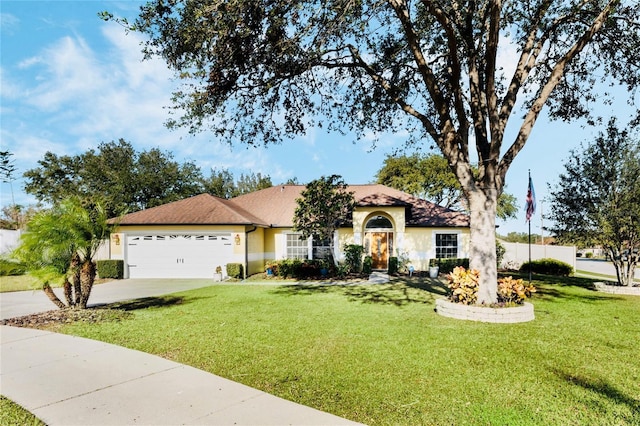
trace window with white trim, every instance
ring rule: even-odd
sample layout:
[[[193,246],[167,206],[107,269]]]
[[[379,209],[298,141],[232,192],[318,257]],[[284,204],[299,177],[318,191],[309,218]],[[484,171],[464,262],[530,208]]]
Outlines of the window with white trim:
[[[291,233],[286,235],[286,259],[298,259],[303,260],[308,258],[309,254],[308,240],[303,238],[300,234],[295,234]]]
[[[449,258],[458,258],[458,234],[448,233],[444,233],[442,234],[435,234],[436,243],[435,241],[436,259]]]
[[[313,239],[312,244],[312,259],[328,259],[330,252],[330,239],[321,240],[317,239]]]

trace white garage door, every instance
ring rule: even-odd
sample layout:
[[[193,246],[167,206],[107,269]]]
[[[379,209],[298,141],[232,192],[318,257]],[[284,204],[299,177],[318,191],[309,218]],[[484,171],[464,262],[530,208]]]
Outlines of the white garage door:
[[[221,266],[224,275],[226,272],[226,264],[233,261],[232,237],[230,233],[186,235],[182,234],[127,236],[127,261],[130,278],[213,278],[217,266]]]

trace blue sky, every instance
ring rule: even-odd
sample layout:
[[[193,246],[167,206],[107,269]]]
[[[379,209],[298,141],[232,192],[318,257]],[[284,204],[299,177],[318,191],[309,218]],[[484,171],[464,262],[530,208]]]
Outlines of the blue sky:
[[[194,161],[207,176],[211,168],[228,168],[237,178],[242,173],[260,173],[270,176],[275,184],[296,177],[301,184],[328,174],[339,174],[350,184],[372,183],[386,155],[403,146],[403,135],[386,135],[373,151],[370,140],[356,141],[353,137],[313,130],[303,137],[266,148],[248,148],[239,142],[230,147],[206,132],[193,137],[182,131],[170,131],[164,127],[173,84],[172,74],[160,60],[142,61],[138,34],[126,34],[121,26],[101,21],[96,14],[105,9],[119,16],[134,18],[142,1],[21,1],[2,0],[0,4],[1,24],[1,61],[0,78],[1,100],[1,149],[12,151],[17,171],[13,185],[2,183],[1,204],[11,204],[11,187],[17,204],[35,204],[35,199],[24,193],[22,173],[34,167],[47,151],[62,155],[77,155],[101,143],[125,138],[139,151],[156,148],[172,152],[177,161]],[[524,149],[516,159],[507,175],[507,191],[517,197],[519,206],[524,206],[529,168],[532,175],[538,201],[538,210],[532,223],[532,232],[540,233],[540,210],[547,210],[543,201],[548,192],[547,183],[555,184],[571,149],[579,148],[580,142],[592,140],[601,129],[584,128],[578,123],[550,123],[542,116]],[[516,220],[498,221],[500,233],[528,231],[522,207]],[[625,106],[621,99],[620,105],[609,106],[601,113],[608,115]],[[502,60],[509,62],[508,53]]]

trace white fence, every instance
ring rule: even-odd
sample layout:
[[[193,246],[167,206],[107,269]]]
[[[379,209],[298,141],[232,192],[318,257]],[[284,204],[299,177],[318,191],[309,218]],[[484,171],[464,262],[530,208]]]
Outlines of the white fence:
[[[575,272],[576,269],[576,246],[567,246],[545,245],[531,244],[531,260],[536,260],[545,258],[549,258],[561,261],[571,265]],[[500,242],[505,247],[506,251],[501,264],[502,267],[517,268],[525,262],[529,261],[529,244],[523,243],[514,243]]]
[[[8,253],[14,249],[18,246],[19,239],[22,231],[18,230],[12,230],[0,229],[0,254],[4,254]]]
[[[19,241],[22,231],[20,230],[10,230],[0,229],[0,255],[6,254],[10,252],[18,246]],[[99,260],[110,259],[110,254],[109,239],[105,239],[99,247],[94,259]]]

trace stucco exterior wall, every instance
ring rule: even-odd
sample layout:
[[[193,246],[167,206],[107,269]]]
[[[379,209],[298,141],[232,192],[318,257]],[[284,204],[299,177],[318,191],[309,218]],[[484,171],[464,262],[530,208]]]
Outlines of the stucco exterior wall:
[[[264,271],[264,268],[265,228],[257,228],[252,231],[253,228],[247,230],[247,236],[248,240],[247,247],[247,275],[255,274]]]
[[[402,243],[398,242],[397,247],[398,253],[394,253],[394,255],[408,258],[409,264],[413,266],[416,271],[427,271],[430,259],[436,258],[435,241],[436,243],[436,234],[443,233],[453,233],[458,235],[458,257],[463,258],[469,257],[470,230],[466,228],[407,228],[402,239]]]

